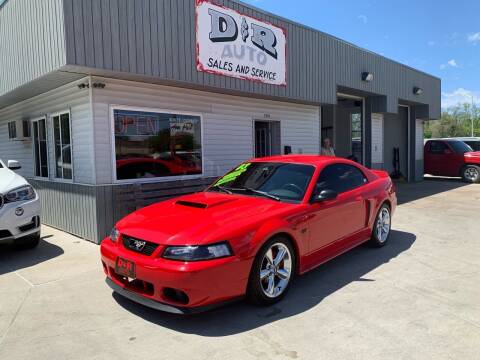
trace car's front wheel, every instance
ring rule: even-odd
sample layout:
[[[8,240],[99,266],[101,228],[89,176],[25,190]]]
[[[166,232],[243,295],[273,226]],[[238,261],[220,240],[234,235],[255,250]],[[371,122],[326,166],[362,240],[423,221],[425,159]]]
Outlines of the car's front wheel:
[[[377,247],[381,247],[386,244],[390,235],[391,225],[391,213],[390,208],[387,204],[383,204],[378,213],[375,221],[370,242],[373,245]]]
[[[296,269],[296,260],[294,250],[290,241],[283,237],[275,237],[270,240],[261,248],[256,257],[251,271],[247,293],[247,297],[250,302],[259,305],[271,305],[281,300],[287,292],[293,280]]]
[[[462,173],[462,177],[464,181],[471,183],[479,183],[480,181],[480,167],[475,165],[467,165],[463,168]]]

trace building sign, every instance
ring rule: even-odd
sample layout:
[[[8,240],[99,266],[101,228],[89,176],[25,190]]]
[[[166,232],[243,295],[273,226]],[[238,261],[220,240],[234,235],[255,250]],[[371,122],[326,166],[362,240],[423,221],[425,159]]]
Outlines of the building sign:
[[[196,0],[196,17],[197,25],[196,29],[197,43],[197,69],[200,71],[277,85],[286,85],[286,39],[285,30],[271,24],[242,14],[234,10],[213,4],[206,0]]]

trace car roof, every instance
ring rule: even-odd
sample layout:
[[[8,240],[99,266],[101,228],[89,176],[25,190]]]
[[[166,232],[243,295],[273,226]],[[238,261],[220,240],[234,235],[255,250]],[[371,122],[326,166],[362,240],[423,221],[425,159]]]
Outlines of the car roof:
[[[314,165],[316,166],[334,162],[348,163],[358,165],[360,165],[347,159],[331,156],[309,155],[300,154],[302,155],[295,154],[290,155],[286,155],[272,156],[252,159],[251,162],[274,162],[293,163]]]
[[[433,138],[431,139],[427,139],[427,143],[429,141],[444,141],[459,142],[463,142],[464,140],[457,138]]]
[[[438,140],[443,141],[480,141],[480,137],[453,137],[451,138],[429,138],[424,140],[429,141],[434,141]]]

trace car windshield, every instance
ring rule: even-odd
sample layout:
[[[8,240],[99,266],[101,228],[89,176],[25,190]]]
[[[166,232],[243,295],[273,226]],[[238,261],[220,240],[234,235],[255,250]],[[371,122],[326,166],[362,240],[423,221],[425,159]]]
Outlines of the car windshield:
[[[468,152],[472,152],[473,150],[470,146],[465,143],[461,141],[451,141],[449,143],[456,153],[458,153],[462,154]]]
[[[236,168],[215,182],[207,191],[215,191],[229,193],[236,193],[254,196],[259,196],[269,198],[273,200],[291,202],[300,202],[303,198],[315,170],[313,166],[309,165],[274,162],[253,162],[251,163],[245,163]]]

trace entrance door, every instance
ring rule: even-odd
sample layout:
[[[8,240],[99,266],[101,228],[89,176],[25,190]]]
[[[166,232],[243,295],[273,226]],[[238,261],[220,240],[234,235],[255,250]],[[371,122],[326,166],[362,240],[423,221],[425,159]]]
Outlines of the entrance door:
[[[340,157],[349,158],[359,163],[364,163],[364,151],[363,132],[364,122],[363,99],[339,94],[338,97],[333,116],[334,122],[334,133],[335,137],[334,142],[335,154]]]
[[[282,154],[281,153],[280,128],[280,121],[255,121],[255,158]]]

